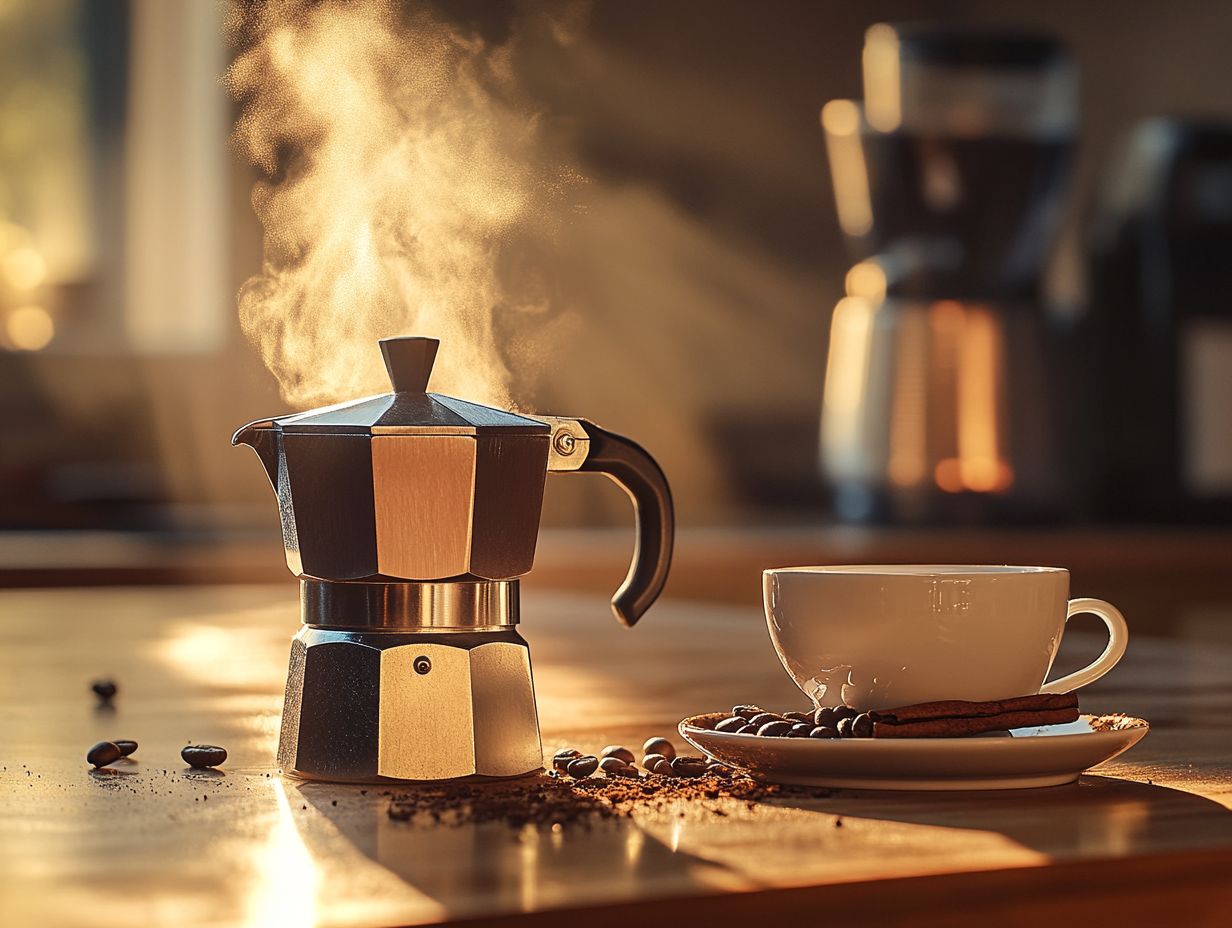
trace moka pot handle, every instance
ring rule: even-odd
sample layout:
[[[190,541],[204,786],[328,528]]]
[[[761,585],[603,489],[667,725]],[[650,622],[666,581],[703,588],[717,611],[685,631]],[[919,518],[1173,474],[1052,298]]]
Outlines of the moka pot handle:
[[[587,420],[537,416],[552,425],[548,471],[601,473],[613,480],[627,493],[634,505],[636,524],[634,551],[628,574],[612,599],[612,609],[618,620],[628,627],[633,626],[657,599],[665,586],[672,558],[675,523],[671,492],[663,471],[651,455],[630,439],[605,430]]]

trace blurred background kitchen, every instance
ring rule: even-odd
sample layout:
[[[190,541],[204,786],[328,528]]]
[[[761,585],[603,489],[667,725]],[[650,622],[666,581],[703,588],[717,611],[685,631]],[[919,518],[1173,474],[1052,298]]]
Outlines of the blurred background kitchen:
[[[1074,568],[1076,593],[1099,592],[1151,629],[1228,634],[1220,573],[1232,556],[1232,62],[1225,49],[1232,9],[1207,2],[1088,4],[1053,2],[597,2],[586,4],[437,0],[409,11],[446,25],[499,68],[537,134],[534,156],[552,167],[550,209],[505,230],[491,257],[501,299],[484,307],[510,402],[522,410],[583,415],[642,440],[669,473],[683,529],[671,594],[756,602],[761,567],[792,562],[923,561],[1057,563]],[[252,8],[192,0],[0,0],[0,585],[287,581],[271,494],[260,467],[227,441],[238,424],[294,406],[241,328],[236,293],[262,269],[263,228],[253,207],[254,184],[278,187],[295,155],[279,138],[269,164],[254,166],[253,140],[232,131],[252,97],[223,82],[230,63],[258,42],[244,27]],[[629,518],[614,486],[551,481],[535,583],[606,591],[623,570],[625,535],[580,528]]]

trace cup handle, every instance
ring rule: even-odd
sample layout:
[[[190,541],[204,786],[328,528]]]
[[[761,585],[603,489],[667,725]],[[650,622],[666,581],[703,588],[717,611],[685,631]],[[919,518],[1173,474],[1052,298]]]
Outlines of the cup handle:
[[[1069,600],[1066,621],[1077,614],[1088,613],[1099,616],[1107,627],[1109,634],[1109,641],[1103,653],[1087,667],[1040,687],[1040,694],[1067,693],[1089,684],[1103,676],[1117,664],[1124,654],[1128,643],[1128,630],[1126,622],[1120,611],[1109,603],[1092,597]]]

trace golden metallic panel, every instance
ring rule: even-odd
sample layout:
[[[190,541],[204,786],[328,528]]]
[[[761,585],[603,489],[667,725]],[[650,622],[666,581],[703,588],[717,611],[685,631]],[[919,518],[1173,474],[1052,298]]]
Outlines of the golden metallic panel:
[[[476,446],[474,439],[460,436],[419,436],[411,437],[373,436],[371,446],[378,571],[385,576],[417,580],[443,579],[468,573],[470,563]]]
[[[295,768],[301,713],[303,678],[306,660],[307,646],[303,639],[303,629],[292,641],[287,679],[285,689],[277,759],[278,767],[285,771],[289,771]]]
[[[470,653],[476,773],[487,776],[513,776],[540,769],[543,760],[528,650],[524,645],[508,642],[496,642],[475,647]]]
[[[465,697],[472,685],[469,652],[445,645],[425,643],[421,645],[403,645],[382,651],[380,674],[379,756],[377,774],[381,776],[419,780],[459,777],[475,773],[475,748],[471,701]],[[426,657],[431,666],[427,673],[417,672],[415,663]]]
[[[303,570],[288,473],[284,455],[279,451],[277,457],[276,480],[275,487],[282,531],[286,561],[291,572],[297,576],[301,575]]]

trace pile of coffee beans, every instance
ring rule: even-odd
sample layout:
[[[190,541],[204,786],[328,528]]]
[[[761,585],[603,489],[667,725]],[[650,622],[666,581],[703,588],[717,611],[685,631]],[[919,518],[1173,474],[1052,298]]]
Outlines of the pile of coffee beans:
[[[638,771],[633,751],[621,745],[609,745],[602,750],[599,756],[585,755],[573,748],[566,748],[556,753],[551,761],[554,773],[578,780],[586,779],[599,772],[610,778],[638,779],[644,775]],[[730,768],[701,756],[677,755],[674,745],[664,737],[652,737],[643,744],[641,766],[647,774],[674,777],[731,776]]]
[[[781,714],[770,712],[755,705],[737,705],[732,708],[730,715],[714,725],[715,730],[727,733],[753,734],[763,737],[784,737],[826,739],[871,737],[873,733],[873,722],[869,715],[844,706],[819,708],[811,712],[787,711]]]

